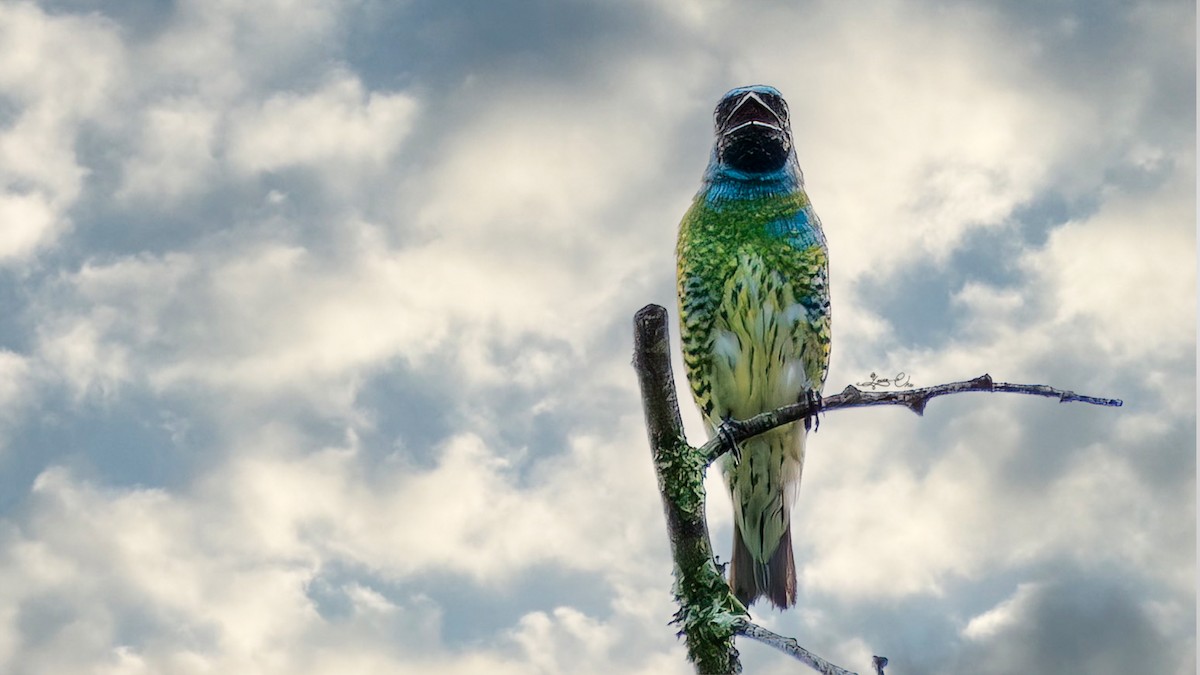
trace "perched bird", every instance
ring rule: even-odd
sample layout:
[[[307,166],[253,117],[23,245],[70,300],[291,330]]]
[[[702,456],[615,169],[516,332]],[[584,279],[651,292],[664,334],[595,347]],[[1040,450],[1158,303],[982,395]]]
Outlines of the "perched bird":
[[[827,248],[821,224],[809,201],[793,144],[788,107],[778,89],[759,85],[732,89],[714,109],[716,140],[700,191],[680,224],[677,248],[677,282],[683,351],[690,386],[712,436],[725,419],[742,419],[805,399],[818,400],[827,374],[831,340]],[[796,603],[796,577],[790,531],[791,515],[801,476],[809,420],[780,427],[741,443],[737,453],[723,455],[720,463],[734,504],[734,541],[728,580],[734,593],[747,606],[763,595],[781,609]]]

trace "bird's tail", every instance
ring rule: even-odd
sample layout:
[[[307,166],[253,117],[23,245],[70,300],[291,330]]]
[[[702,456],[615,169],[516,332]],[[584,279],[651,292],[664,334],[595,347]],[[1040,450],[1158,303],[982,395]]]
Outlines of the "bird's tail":
[[[791,538],[791,509],[798,491],[803,466],[805,435],[803,427],[793,426],[750,439],[742,446],[741,461],[736,463],[732,457],[725,462],[726,477],[734,503],[734,538],[729,575],[730,588],[746,607],[763,595],[778,608],[785,609],[795,604],[797,591],[796,573]]]
[[[742,536],[739,526],[735,521],[733,551],[729,571],[729,584],[735,595],[746,607],[758,598],[764,596],[778,608],[785,609],[796,603],[796,574],[790,534],[790,522],[785,528],[776,550],[765,563],[754,559]]]

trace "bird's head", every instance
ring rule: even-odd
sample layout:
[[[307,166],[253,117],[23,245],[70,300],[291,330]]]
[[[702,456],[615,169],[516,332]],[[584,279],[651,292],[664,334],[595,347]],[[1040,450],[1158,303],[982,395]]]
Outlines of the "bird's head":
[[[762,85],[735,88],[724,95],[714,111],[716,138],[714,153],[714,161],[744,174],[753,175],[771,174],[783,169],[792,155],[792,138],[788,107],[780,92],[773,87]]]

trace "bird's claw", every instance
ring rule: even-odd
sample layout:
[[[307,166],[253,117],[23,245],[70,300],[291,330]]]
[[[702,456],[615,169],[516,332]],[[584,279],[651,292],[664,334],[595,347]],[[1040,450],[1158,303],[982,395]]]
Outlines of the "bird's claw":
[[[802,398],[812,407],[812,413],[804,418],[804,424],[806,431],[814,431],[819,430],[819,414],[823,405],[823,400],[820,392],[814,390],[810,390],[802,394]]]
[[[718,429],[718,435],[721,439],[723,447],[730,455],[735,467],[740,464],[741,456],[741,449],[736,441],[734,428],[736,423],[731,416],[727,416]]]

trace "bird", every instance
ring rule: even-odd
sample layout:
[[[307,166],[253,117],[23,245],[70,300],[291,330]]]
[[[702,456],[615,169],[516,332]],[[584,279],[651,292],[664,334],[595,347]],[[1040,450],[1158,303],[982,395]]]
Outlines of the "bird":
[[[831,341],[828,247],[821,223],[809,199],[794,146],[788,105],[779,90],[767,85],[733,88],[721,98],[714,112],[715,140],[700,188],[680,223],[677,244],[677,286],[683,357],[690,388],[711,437],[719,433],[723,421],[740,420],[806,399],[818,406],[828,370]],[[799,489],[811,417],[745,440],[718,460],[733,504],[734,540],[727,580],[734,595],[747,607],[762,596],[780,610],[795,605],[797,588],[791,537],[792,509]]]

